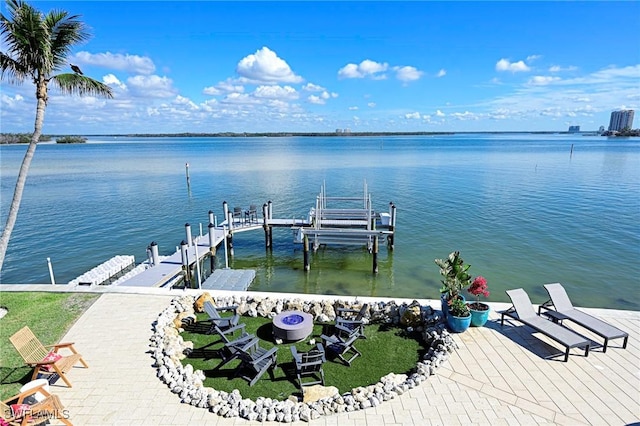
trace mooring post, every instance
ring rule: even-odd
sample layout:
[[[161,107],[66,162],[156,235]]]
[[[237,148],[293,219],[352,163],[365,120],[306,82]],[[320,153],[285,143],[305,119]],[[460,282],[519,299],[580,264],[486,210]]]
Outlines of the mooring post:
[[[227,221],[229,225],[228,230],[228,232],[226,236],[226,243],[227,251],[229,256],[233,256],[234,254],[233,243],[233,237],[232,214],[231,212],[227,210]]]
[[[150,245],[151,255],[151,262],[153,266],[157,266],[159,263],[159,257],[158,246],[156,242],[152,241]]]
[[[303,255],[304,271],[308,271],[310,270],[309,257],[309,245],[308,236],[305,234],[303,238],[303,244],[304,248],[303,251]]]
[[[269,248],[273,248],[273,235],[272,237],[273,232],[273,228],[270,224],[268,227]],[[272,202],[270,199],[267,204],[268,204],[268,216],[269,220],[273,219],[273,213]]]
[[[193,245],[193,242],[191,232],[191,227],[189,223],[185,223],[185,229],[186,237],[186,241],[189,246]]]
[[[201,276],[199,259],[198,246],[197,244],[194,244],[195,258],[195,268],[197,276],[197,281],[198,289],[201,289]]]
[[[185,163],[186,176],[187,186],[189,190],[190,188],[190,181],[189,166],[189,162]]]
[[[396,220],[396,207],[394,203],[390,201],[390,216],[389,231],[391,231],[387,238],[388,246],[392,251],[394,247],[395,224]]]
[[[214,239],[215,238],[215,234],[214,230],[215,226],[213,223],[209,223],[208,227],[209,233],[210,258],[210,264],[211,272],[212,274],[215,268],[216,252],[215,242]]]
[[[223,217],[226,221],[227,220],[229,215],[228,216],[229,211],[228,204],[226,201],[223,201]]]
[[[185,287],[191,287],[191,281],[189,268],[188,249],[188,245],[186,241],[182,240],[180,247],[181,251],[182,266],[184,277],[185,283]]]
[[[54,285],[56,284],[55,281],[52,265],[50,257],[47,257],[47,261],[50,277],[51,284]]]
[[[214,224],[215,220],[214,216],[214,212],[211,210],[208,211],[209,220],[209,224]]]
[[[379,246],[378,235],[374,236],[373,247],[373,273],[376,274],[378,273],[378,252]]]
[[[265,248],[271,248],[271,241],[272,241],[270,237],[271,228],[268,224],[269,216],[269,208],[267,204],[268,203],[264,203],[262,207],[263,221],[263,228],[265,235]]]

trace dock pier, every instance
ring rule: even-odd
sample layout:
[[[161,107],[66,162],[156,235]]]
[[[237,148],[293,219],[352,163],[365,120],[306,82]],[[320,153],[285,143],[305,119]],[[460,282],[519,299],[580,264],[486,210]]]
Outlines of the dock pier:
[[[209,222],[205,236],[200,225],[200,235],[193,237],[189,223],[185,224],[186,237],[174,253],[160,260],[157,243],[153,241],[147,249],[148,259],[143,270],[120,280],[113,285],[140,287],[171,287],[180,282],[185,283],[185,287],[210,288],[213,282],[220,283],[220,275],[224,273],[229,277],[228,258],[234,256],[233,238],[236,233],[262,229],[265,236],[265,248],[270,251],[273,246],[273,227],[286,227],[292,230],[294,243],[302,244],[304,272],[309,272],[311,251],[316,252],[321,246],[338,245],[357,245],[366,247],[372,256],[372,274],[378,274],[378,257],[380,240],[386,241],[389,250],[393,250],[397,216],[395,203],[389,202],[388,212],[375,212],[365,183],[362,197],[328,197],[324,183],[314,205],[310,209],[306,218],[273,218],[273,202],[270,200],[262,205],[262,218],[258,218],[258,208],[252,204],[248,211],[235,206],[232,211],[225,200],[222,204],[224,221],[219,224],[212,210],[208,210]],[[248,288],[256,274],[239,271],[239,279],[234,278],[234,289]],[[225,266],[223,270],[215,270],[218,248],[224,244]],[[203,280],[204,261],[208,257],[211,277]]]

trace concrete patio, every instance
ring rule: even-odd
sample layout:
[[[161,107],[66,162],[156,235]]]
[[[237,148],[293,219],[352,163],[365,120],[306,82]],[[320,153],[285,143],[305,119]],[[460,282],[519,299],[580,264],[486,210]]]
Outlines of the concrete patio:
[[[627,349],[621,349],[622,339],[611,341],[606,353],[596,344],[587,358],[580,349],[573,349],[568,363],[562,362],[564,348],[518,323],[507,321],[502,328],[497,310],[506,308],[508,304],[492,304],[492,314],[486,326],[455,335],[459,348],[441,368],[424,383],[397,398],[370,409],[324,417],[311,421],[310,425],[385,425],[442,425],[561,424],[624,425],[640,421],[640,312],[586,309],[591,313],[630,333]],[[124,292],[108,290],[85,312],[62,340],[74,342],[91,368],[76,368],[68,374],[74,386],[68,389],[60,380],[50,388],[52,392],[58,394],[70,413],[70,420],[76,425],[245,425],[262,424],[237,418],[225,419],[203,409],[184,404],[156,376],[148,350],[152,323],[174,296],[185,293],[160,289],[141,289]],[[301,298],[319,300],[326,297],[319,295],[300,295]],[[62,286],[48,286],[44,291],[63,291]],[[440,301],[418,300],[437,308]],[[292,296],[272,293],[261,294],[272,298]],[[582,334],[602,342],[590,333],[575,327]],[[29,286],[31,292],[42,286]]]

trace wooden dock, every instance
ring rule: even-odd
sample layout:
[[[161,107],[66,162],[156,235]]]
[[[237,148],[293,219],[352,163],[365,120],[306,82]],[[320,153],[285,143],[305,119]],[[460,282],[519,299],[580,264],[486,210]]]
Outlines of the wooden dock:
[[[234,256],[233,237],[237,233],[262,229],[265,234],[265,245],[268,250],[272,247],[272,227],[288,227],[292,230],[295,243],[304,244],[304,270],[309,271],[309,249],[316,251],[320,246],[333,245],[365,245],[373,256],[373,272],[378,273],[377,256],[380,241],[385,241],[389,249],[393,250],[396,218],[396,209],[394,204],[390,201],[388,211],[376,212],[372,207],[372,202],[365,183],[363,195],[359,197],[329,197],[323,184],[314,206],[310,208],[306,218],[275,218],[271,201],[262,205],[262,218],[259,218],[256,206],[252,205],[248,211],[239,208],[229,209],[227,202],[223,202],[223,221],[219,224],[210,210],[209,217],[208,233],[198,236],[192,239],[190,225],[186,223],[187,241],[182,242],[179,249],[171,255],[161,260],[149,260],[150,264],[156,264],[116,285],[139,287],[156,287],[171,286],[184,277],[186,270],[191,275],[200,263],[213,252],[215,254],[219,246],[224,244],[224,259]],[[231,273],[225,260],[225,269],[213,271],[211,276],[199,284],[203,288],[237,289],[246,290],[255,276],[255,271],[241,271],[237,274]]]

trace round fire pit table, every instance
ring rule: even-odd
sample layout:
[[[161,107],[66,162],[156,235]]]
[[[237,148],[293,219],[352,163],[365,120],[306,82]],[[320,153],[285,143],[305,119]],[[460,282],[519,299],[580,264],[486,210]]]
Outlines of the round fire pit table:
[[[273,318],[273,334],[275,339],[280,339],[284,341],[297,341],[302,340],[309,336],[313,329],[313,315],[299,311],[284,311]]]

